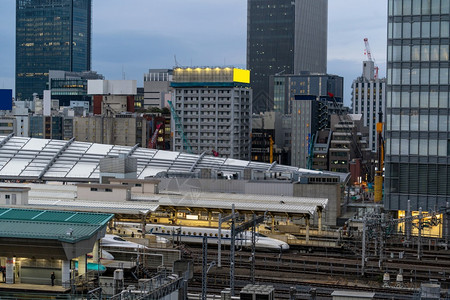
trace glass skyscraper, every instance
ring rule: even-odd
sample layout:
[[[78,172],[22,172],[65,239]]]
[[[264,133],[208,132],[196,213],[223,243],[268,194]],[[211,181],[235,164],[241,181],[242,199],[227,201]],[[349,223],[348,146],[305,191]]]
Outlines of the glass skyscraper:
[[[49,70],[60,70],[78,72],[90,70],[91,64],[91,0],[16,0],[16,98],[25,99],[32,99],[32,93],[41,94],[46,87]]]
[[[428,211],[444,206],[450,195],[450,160],[449,85],[449,33],[450,9],[449,0],[388,0],[388,7],[387,99],[386,108],[386,139],[385,208],[389,210],[406,210],[409,198],[412,210],[422,209]]]
[[[272,110],[274,106],[273,100],[269,93],[269,81],[271,75],[280,74],[297,74],[301,71],[307,71],[321,73],[326,73],[327,51],[327,18],[328,4],[327,0],[248,0],[247,45],[247,67],[251,72],[251,86],[253,90],[253,113]]]

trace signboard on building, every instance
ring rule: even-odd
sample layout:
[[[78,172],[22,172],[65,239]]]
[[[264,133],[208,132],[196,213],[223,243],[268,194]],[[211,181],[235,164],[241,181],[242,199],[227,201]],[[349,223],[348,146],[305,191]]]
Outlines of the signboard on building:
[[[0,110],[12,110],[12,89],[0,89]]]

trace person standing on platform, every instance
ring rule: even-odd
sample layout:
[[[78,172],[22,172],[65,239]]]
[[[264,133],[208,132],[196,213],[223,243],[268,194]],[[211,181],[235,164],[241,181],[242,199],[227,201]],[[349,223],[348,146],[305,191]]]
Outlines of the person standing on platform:
[[[54,272],[52,272],[51,275],[51,285],[54,286],[55,276]]]

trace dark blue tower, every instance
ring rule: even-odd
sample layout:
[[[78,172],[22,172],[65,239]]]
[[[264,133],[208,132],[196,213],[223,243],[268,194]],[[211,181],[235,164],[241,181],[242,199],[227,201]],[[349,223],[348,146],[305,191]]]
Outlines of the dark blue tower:
[[[41,94],[47,85],[49,70],[60,70],[78,72],[90,70],[91,64],[91,0],[16,0],[16,99],[31,99],[33,93]]]

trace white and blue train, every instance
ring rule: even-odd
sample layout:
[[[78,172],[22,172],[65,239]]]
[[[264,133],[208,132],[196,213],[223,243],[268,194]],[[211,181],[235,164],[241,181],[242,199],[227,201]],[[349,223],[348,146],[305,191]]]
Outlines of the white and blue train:
[[[204,235],[208,237],[208,244],[218,245],[218,228],[213,228],[191,227],[167,225],[155,224],[147,224],[145,227],[146,232],[171,240],[186,243],[202,243]],[[270,238],[259,233],[255,233],[255,245],[256,249],[267,251],[285,251],[289,249],[289,245],[287,243],[277,239]],[[247,231],[241,233],[236,236],[235,245],[245,248],[251,248],[251,232]],[[221,229],[221,245],[230,245],[231,241],[231,230],[227,229]]]

